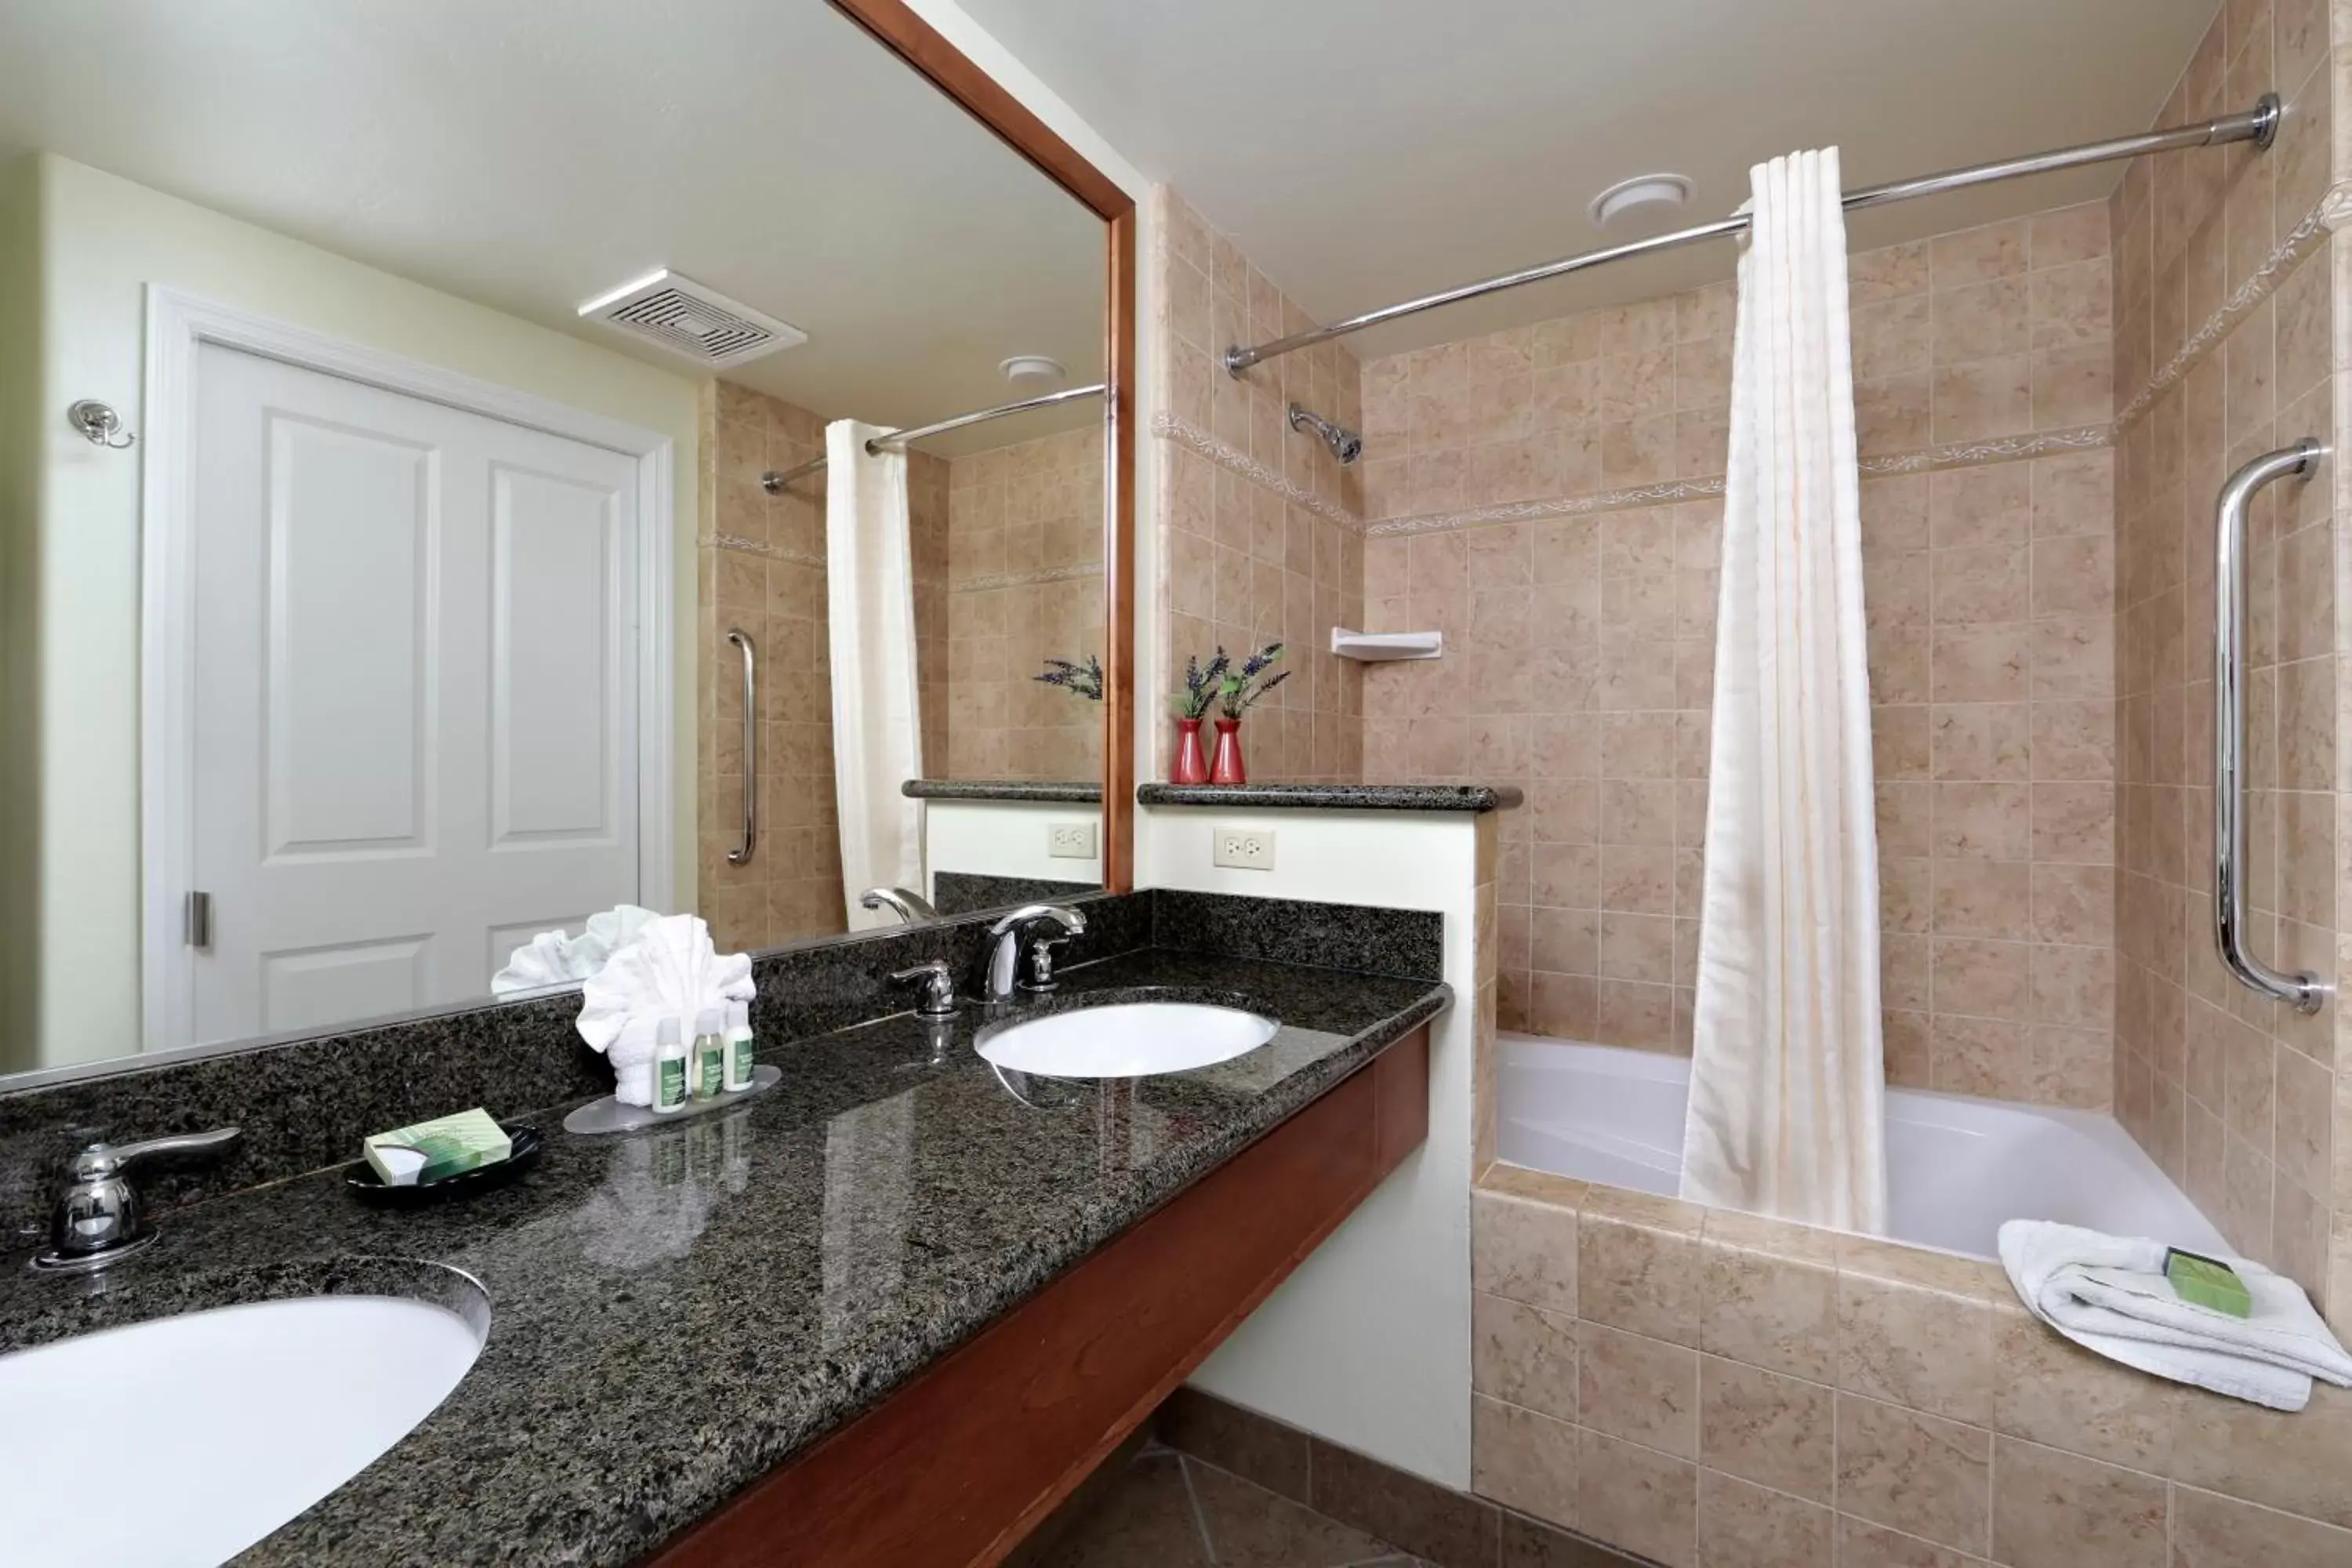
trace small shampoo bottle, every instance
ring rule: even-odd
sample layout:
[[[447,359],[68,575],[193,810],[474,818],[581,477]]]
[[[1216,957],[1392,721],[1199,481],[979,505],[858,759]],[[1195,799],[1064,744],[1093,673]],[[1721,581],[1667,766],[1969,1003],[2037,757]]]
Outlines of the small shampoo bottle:
[[[676,1016],[663,1016],[657,1023],[656,1057],[654,1066],[654,1097],[652,1108],[659,1115],[680,1111],[688,1100],[688,1057],[682,1040],[679,1021]]]
[[[694,1099],[700,1100],[712,1099],[720,1091],[725,1075],[726,1047],[723,1033],[722,1015],[719,1009],[704,1009],[698,1016],[692,1052],[694,1082],[692,1091]]]
[[[727,1091],[739,1091],[751,1088],[753,1080],[753,1037],[750,1022],[750,1004],[744,1000],[729,1003],[725,1037],[726,1046],[724,1083]]]

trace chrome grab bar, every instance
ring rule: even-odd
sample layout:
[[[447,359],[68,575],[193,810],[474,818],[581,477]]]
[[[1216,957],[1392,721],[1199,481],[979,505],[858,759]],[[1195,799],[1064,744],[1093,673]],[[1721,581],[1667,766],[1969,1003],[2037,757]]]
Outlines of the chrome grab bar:
[[[758,747],[759,718],[755,646],[752,638],[740,628],[729,630],[727,640],[740,647],[741,657],[743,776],[741,841],[739,847],[727,853],[728,863],[740,866],[749,863],[756,847],[758,825],[757,805],[759,788]]]
[[[2279,479],[2309,474],[2327,450],[2318,440],[2309,438],[2252,459],[2231,477],[2220,493],[2216,574],[2214,934],[2221,959],[2233,976],[2247,987],[2272,999],[2292,1003],[2301,1014],[2317,1013],[2329,990],[2315,974],[2284,974],[2246,951],[2244,767],[2245,738],[2243,647],[2247,605],[2244,559],[2246,514],[2255,494]]]

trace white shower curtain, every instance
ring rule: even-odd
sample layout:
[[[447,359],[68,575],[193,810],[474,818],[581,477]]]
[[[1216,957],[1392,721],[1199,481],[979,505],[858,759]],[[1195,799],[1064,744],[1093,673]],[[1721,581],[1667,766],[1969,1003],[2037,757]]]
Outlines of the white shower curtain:
[[[1836,150],[1778,158],[1752,170],[1752,229],[1741,256],[1713,710],[1712,755],[1692,1069],[1680,1191],[1685,1198],[1864,1232],[1883,1232],[1885,1216],[1877,869],[1844,229]]]
[[[900,452],[868,455],[866,442],[888,431],[845,419],[827,426],[826,447],[828,602],[833,735],[839,842],[848,930],[858,930],[887,921],[887,911],[862,910],[857,895],[868,887],[891,886],[924,892],[920,802],[904,797],[900,785],[920,773],[919,720],[906,458]]]

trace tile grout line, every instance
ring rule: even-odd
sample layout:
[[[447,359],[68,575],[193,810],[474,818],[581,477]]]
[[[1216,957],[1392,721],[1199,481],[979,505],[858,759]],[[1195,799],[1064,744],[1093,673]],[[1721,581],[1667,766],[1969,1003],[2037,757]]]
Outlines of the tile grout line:
[[[1178,1462],[1180,1476],[1183,1483],[1193,1522],[1206,1560],[1213,1568],[1217,1562],[1217,1554],[1205,1513],[1192,1475],[1192,1458],[1181,1449],[1173,1449]]]

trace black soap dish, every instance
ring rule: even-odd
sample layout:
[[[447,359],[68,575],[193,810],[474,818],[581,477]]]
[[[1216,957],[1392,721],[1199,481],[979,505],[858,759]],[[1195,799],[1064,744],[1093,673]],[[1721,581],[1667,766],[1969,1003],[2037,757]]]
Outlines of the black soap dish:
[[[472,1197],[506,1184],[536,1162],[544,1142],[537,1126],[520,1123],[500,1123],[511,1142],[509,1156],[493,1164],[480,1166],[427,1184],[396,1185],[384,1183],[364,1158],[344,1168],[344,1184],[353,1196],[373,1206],[386,1208],[419,1208],[452,1199]]]

